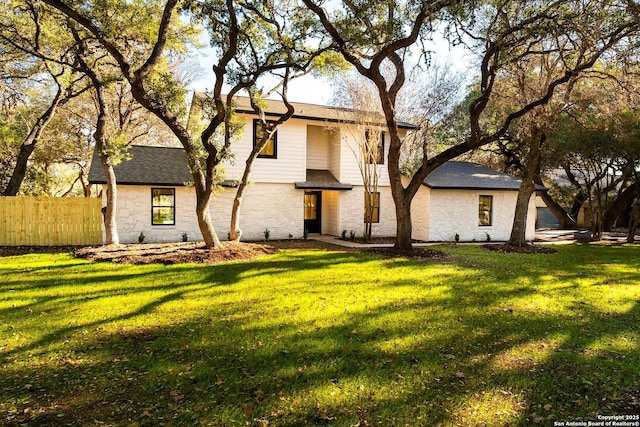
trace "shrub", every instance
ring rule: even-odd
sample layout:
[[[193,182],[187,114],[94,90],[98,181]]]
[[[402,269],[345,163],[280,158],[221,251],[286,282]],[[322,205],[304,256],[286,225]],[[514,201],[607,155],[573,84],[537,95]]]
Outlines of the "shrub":
[[[455,243],[459,243],[460,239],[460,235],[457,233],[456,232],[454,237]]]
[[[138,241],[139,243],[143,243],[144,240],[146,236],[145,235],[143,231],[141,231],[138,237]]]
[[[356,231],[351,230],[349,234],[350,234],[350,240],[353,241],[355,240],[356,233],[354,232]]]
[[[489,242],[491,241],[491,237],[489,233],[487,231],[486,234],[486,241]]]
[[[185,231],[182,235],[182,242],[187,242],[188,240],[188,236],[186,232]]]
[[[345,229],[343,229],[341,233],[341,237],[343,240],[347,240],[346,239],[347,230]]]
[[[264,232],[265,241],[268,241],[270,236],[270,231],[267,227]]]

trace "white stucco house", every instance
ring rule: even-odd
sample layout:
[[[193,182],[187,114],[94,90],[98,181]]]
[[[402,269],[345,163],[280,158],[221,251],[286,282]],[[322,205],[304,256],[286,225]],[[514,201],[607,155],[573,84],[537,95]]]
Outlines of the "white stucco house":
[[[241,211],[241,226],[244,240],[261,240],[267,228],[271,239],[301,238],[305,232],[339,236],[343,230],[353,231],[359,236],[364,232],[365,192],[354,148],[353,124],[345,120],[345,111],[337,108],[295,103],[295,116],[279,127],[273,140],[255,161],[251,177],[252,183],[246,191]],[[428,176],[412,204],[413,238],[426,241],[452,241],[457,233],[461,240],[485,240],[488,233],[496,241],[508,239],[513,219],[519,180],[479,165],[463,162],[448,162]],[[118,185],[118,202],[116,219],[120,241],[124,243],[137,242],[140,232],[144,233],[146,242],[180,241],[185,233],[190,241],[202,240],[195,214],[195,195],[183,148],[132,146],[129,152],[131,158],[114,167]],[[234,160],[225,163],[225,178],[211,203],[211,219],[219,236],[223,241],[228,235],[235,183],[242,177],[244,162],[255,144],[256,115],[242,99],[236,111],[245,124],[241,139],[233,144]],[[383,132],[379,147],[385,153],[377,167],[379,175],[377,203],[372,231],[373,236],[394,236],[396,229],[395,211],[385,162],[388,143]],[[98,157],[94,155],[89,175],[91,184],[105,184],[105,179]],[[527,238],[533,239],[535,223],[535,201],[531,200]],[[268,101],[267,116],[281,113],[284,109],[279,102]],[[400,129],[403,134],[416,128],[412,124],[400,123]]]

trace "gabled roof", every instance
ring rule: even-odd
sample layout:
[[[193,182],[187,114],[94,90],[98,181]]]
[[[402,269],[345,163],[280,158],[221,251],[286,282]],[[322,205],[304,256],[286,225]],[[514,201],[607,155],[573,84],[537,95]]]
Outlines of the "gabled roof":
[[[322,170],[306,169],[306,182],[295,182],[295,188],[300,189],[330,190],[350,190],[354,187],[350,184],[343,184],[336,179],[330,171],[326,170]]]
[[[473,189],[477,190],[481,189],[492,190],[518,190],[522,181],[509,175],[478,164],[460,161],[448,161],[437,168],[426,177],[424,184],[428,187],[434,189]],[[536,189],[545,189],[541,186],[537,186]]]
[[[295,102],[289,102],[294,107],[295,112],[292,118],[304,119],[318,121],[337,123],[354,123],[354,110],[337,107]],[[287,112],[286,107],[282,101],[269,99],[264,100],[266,105],[265,116],[279,116]],[[251,106],[249,97],[243,96],[235,96],[234,100],[236,104],[236,112],[246,114],[256,114]],[[412,123],[399,121],[397,126],[401,129],[414,130],[420,128]],[[205,95],[200,92],[194,92],[194,99],[204,100]],[[381,115],[380,122],[384,126],[384,119]]]

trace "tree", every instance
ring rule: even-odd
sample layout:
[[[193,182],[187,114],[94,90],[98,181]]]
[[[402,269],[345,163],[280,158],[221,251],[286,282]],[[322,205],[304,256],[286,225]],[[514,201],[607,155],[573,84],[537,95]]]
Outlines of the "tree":
[[[0,24],[0,48],[7,57],[1,64],[3,85],[12,86],[13,96],[5,94],[5,100],[13,99],[14,105],[17,100],[29,102],[33,100],[25,93],[39,87],[45,92],[50,92],[50,98],[46,104],[38,102],[24,107],[32,110],[30,121],[27,116],[14,116],[13,119],[27,118],[20,136],[20,146],[13,162],[12,173],[2,193],[5,196],[16,196],[26,175],[29,160],[41,140],[43,133],[62,105],[83,93],[88,88],[82,77],[74,73],[73,69],[65,65],[63,58],[69,54],[54,33],[55,22],[44,15],[40,5],[26,1],[4,15]],[[42,51],[46,49],[48,59],[44,59]]]
[[[254,40],[249,40],[253,49],[238,54],[235,59],[244,73],[234,89],[244,89],[248,90],[251,107],[258,116],[258,123],[256,143],[245,161],[245,167],[237,188],[232,207],[229,234],[231,240],[239,241],[242,234],[240,226],[240,211],[246,189],[248,185],[254,161],[270,142],[279,127],[294,115],[295,109],[288,99],[288,86],[290,81],[308,74],[334,72],[340,70],[343,66],[337,57],[329,50],[327,45],[309,23],[307,11],[293,6],[291,2],[252,4],[248,3],[244,5],[263,20],[263,31],[267,31],[270,47],[260,45]],[[266,120],[264,99],[276,93],[280,96],[286,110],[282,114],[277,114],[277,118]],[[257,87],[258,81],[264,74],[275,78],[276,83],[269,91]],[[316,37],[316,47],[312,48],[307,45],[310,37]],[[233,114],[227,115],[226,126],[232,128]],[[267,61],[260,57],[269,52]]]
[[[211,115],[208,125],[196,137],[182,121],[175,105],[165,95],[176,87],[173,76],[159,68],[172,45],[178,50],[188,36],[194,34],[194,26],[184,26],[177,14],[180,8],[177,0],[139,4],[87,3],[71,6],[59,0],[43,0],[76,22],[89,32],[109,55],[114,59],[122,74],[130,84],[133,96],[143,106],[162,120],[172,131],[183,146],[194,181],[196,196],[196,213],[200,229],[207,247],[220,247],[220,242],[210,219],[209,206],[219,176],[219,165],[231,155],[232,129],[229,125],[233,95],[257,81],[256,69],[244,69],[236,59],[241,52],[252,52],[265,64],[270,64],[259,70],[265,72],[284,68],[282,57],[277,54],[277,45],[269,45],[268,29],[271,24],[267,16],[261,14],[259,6],[248,2],[239,7],[234,1],[210,2],[188,1],[183,6],[191,17],[207,24],[212,46],[217,50],[217,62],[213,67],[215,78],[212,91],[209,95],[212,102]],[[127,37],[120,32],[121,27],[131,28],[131,21],[143,21],[139,27],[156,38],[137,42],[137,51],[130,53],[127,49]],[[307,26],[294,20],[298,36],[305,38]],[[225,97],[222,92],[224,84],[230,84],[231,88]],[[301,11],[293,8],[294,14]]]
[[[359,73],[373,82],[377,88],[389,136],[388,169],[396,212],[397,230],[395,247],[400,248],[411,248],[411,201],[428,174],[446,161],[499,139],[507,133],[512,122],[549,101],[558,87],[566,83],[577,74],[592,67],[600,56],[635,32],[638,21],[627,16],[624,5],[611,6],[611,14],[597,13],[598,19],[590,20],[592,8],[598,8],[598,13],[610,3],[582,5],[580,1],[559,1],[548,4],[543,4],[520,1],[475,3],[461,3],[453,1],[419,2],[392,2],[383,6],[375,2],[342,2],[331,15],[317,1],[302,0],[316,15],[327,33],[333,38],[336,48]],[[456,42],[471,40],[470,47],[480,58],[479,76],[480,82],[475,98],[469,104],[469,132],[465,140],[432,157],[425,151],[420,165],[406,187],[401,182],[400,155],[402,144],[397,125],[397,96],[405,81],[404,53],[420,39],[424,40],[437,26],[433,24],[437,18],[449,20],[449,31],[461,37]],[[543,90],[540,97],[522,105],[515,106],[497,127],[482,127],[486,107],[493,94],[494,84],[504,65],[532,59],[541,54],[537,48],[541,45],[562,53],[564,71]],[[563,51],[558,42],[568,38],[574,43],[586,46],[581,56],[574,56],[572,51]],[[393,65],[394,74],[386,79],[382,68],[387,61]]]
[[[348,74],[337,79],[334,95],[334,103],[344,108],[342,121],[348,131],[343,137],[347,145],[354,155],[363,181],[364,197],[364,239],[366,240],[372,236],[373,223],[379,221],[376,217],[379,205],[378,192],[378,185],[380,169],[384,163],[384,126],[381,120],[382,114],[378,95],[374,86],[357,74]]]

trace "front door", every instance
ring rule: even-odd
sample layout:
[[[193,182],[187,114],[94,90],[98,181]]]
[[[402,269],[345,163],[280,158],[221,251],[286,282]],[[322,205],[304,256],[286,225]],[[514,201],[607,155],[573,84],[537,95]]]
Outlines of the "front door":
[[[304,200],[304,228],[309,233],[321,233],[321,191],[305,191]]]

